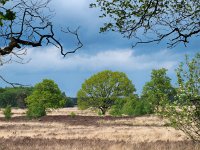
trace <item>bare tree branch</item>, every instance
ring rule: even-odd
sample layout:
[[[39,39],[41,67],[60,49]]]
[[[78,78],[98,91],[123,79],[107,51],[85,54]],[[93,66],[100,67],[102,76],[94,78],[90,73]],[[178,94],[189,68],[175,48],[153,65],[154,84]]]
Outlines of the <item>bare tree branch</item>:
[[[7,81],[4,77],[0,75],[0,79],[4,82],[12,86],[13,87],[21,86],[25,87],[26,86],[26,87],[31,85],[25,85],[19,83],[15,83]]]
[[[0,7],[0,11],[5,11],[9,10],[15,13],[16,18],[9,20],[3,20],[3,26],[0,26],[0,61],[2,66],[5,63],[11,62],[15,62],[19,63],[24,64],[23,56],[27,55],[27,47],[39,47],[51,45],[57,47],[60,52],[64,57],[69,54],[74,53],[78,50],[84,46],[80,39],[78,32],[79,28],[73,31],[68,28],[66,31],[61,28],[61,32],[73,35],[77,41],[75,47],[68,51],[64,50],[62,43],[58,39],[55,33],[56,28],[51,21],[52,17],[54,16],[54,12],[52,12],[48,5],[51,0],[16,0],[18,1],[13,1],[7,7],[3,5]],[[16,83],[11,83],[6,80],[1,76],[1,79],[12,86]],[[16,84],[16,85],[20,85],[21,84]]]

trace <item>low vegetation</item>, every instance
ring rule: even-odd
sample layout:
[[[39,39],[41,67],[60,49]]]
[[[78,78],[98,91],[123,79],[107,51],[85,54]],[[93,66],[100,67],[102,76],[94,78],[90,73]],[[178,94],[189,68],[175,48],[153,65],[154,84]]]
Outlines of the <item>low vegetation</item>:
[[[132,96],[132,97],[117,99],[115,103],[116,104],[112,106],[110,110],[110,114],[114,116],[120,116],[124,115],[131,116],[140,116],[148,114],[152,114],[153,113],[153,109],[151,105],[146,101],[145,100],[141,100],[136,96]]]
[[[199,150],[200,144],[192,142],[183,132],[166,125],[167,122],[161,118],[154,115],[138,117],[128,117],[98,116],[91,110],[79,110],[76,108],[64,108],[53,110],[43,117],[35,120],[27,120],[26,116],[22,116],[24,110],[21,110],[21,116],[19,109],[13,109],[13,114],[18,113],[19,117],[12,117],[8,123],[3,117],[0,117],[0,149],[24,150],[31,149],[55,149],[60,150],[68,149],[72,150],[83,149],[87,150],[88,149],[98,150],[102,149],[115,150],[133,150],[131,149],[152,150]],[[72,112],[76,113],[76,116],[72,117],[69,114]]]
[[[11,106],[9,105],[4,109],[3,113],[5,117],[6,121],[7,120],[11,119],[12,115],[12,113]]]

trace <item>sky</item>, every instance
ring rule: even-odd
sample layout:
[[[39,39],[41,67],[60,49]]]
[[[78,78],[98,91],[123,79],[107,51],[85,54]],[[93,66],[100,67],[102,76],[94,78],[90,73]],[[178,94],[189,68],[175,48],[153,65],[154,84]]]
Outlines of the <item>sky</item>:
[[[71,29],[75,29],[80,26],[79,35],[84,47],[79,50],[74,54],[67,55],[65,58],[62,57],[59,50],[53,46],[32,48],[28,48],[27,54],[24,59],[30,62],[23,64],[24,65],[15,63],[7,64],[0,66],[0,75],[4,76],[9,81],[33,86],[44,79],[52,79],[57,83],[61,90],[65,92],[67,96],[76,97],[76,94],[81,87],[81,84],[93,74],[105,70],[125,72],[137,89],[136,93],[141,95],[142,88],[146,82],[150,81],[151,70],[154,69],[164,68],[168,69],[168,75],[172,80],[172,84],[176,87],[176,77],[175,70],[180,62],[184,60],[184,55],[187,54],[191,56],[200,51],[199,37],[190,38],[190,42],[185,48],[183,45],[179,45],[174,48],[170,49],[167,48],[166,41],[164,41],[159,44],[156,43],[139,45],[133,48],[130,46],[134,43],[133,39],[129,40],[124,38],[118,33],[111,32],[99,33],[99,28],[103,25],[104,21],[98,17],[101,12],[97,9],[93,9],[89,8],[89,4],[94,0],[52,0],[50,7],[54,9],[55,14],[53,22],[57,29],[70,27]],[[75,42],[73,36],[65,35],[58,30],[56,33],[64,47],[65,51],[72,49]],[[0,86],[2,87],[9,86],[2,81],[0,81]]]

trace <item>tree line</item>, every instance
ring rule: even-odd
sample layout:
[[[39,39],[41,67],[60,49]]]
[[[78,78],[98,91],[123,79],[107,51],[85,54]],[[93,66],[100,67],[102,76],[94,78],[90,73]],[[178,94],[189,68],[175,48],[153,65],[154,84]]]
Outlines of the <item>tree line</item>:
[[[4,88],[0,88],[0,108],[6,108],[8,106],[19,108],[27,108],[26,98],[32,94],[34,90],[34,87],[6,87]],[[77,105],[77,101],[76,98],[67,97],[65,93],[63,92],[61,93],[65,100],[65,105],[62,107],[74,107],[72,106]]]

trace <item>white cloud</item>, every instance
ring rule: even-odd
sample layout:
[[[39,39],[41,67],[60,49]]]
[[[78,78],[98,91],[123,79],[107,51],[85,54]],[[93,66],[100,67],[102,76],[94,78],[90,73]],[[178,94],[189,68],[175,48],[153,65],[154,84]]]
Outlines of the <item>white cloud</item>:
[[[11,64],[3,66],[4,67],[0,69],[9,69],[13,70],[17,72],[20,71],[29,72],[52,71],[72,70],[79,71],[97,71],[105,69],[112,69],[124,71],[146,70],[150,70],[156,68],[160,68],[164,67],[170,70],[174,69],[177,64],[177,59],[180,55],[170,53],[168,50],[165,50],[149,54],[136,55],[134,50],[130,49],[121,49],[101,51],[95,54],[82,54],[78,53],[70,55],[66,58],[62,57],[59,50],[53,47],[49,47],[47,48],[37,49],[33,48],[29,49],[26,58],[31,58],[31,61],[27,64],[22,65],[20,64]]]

